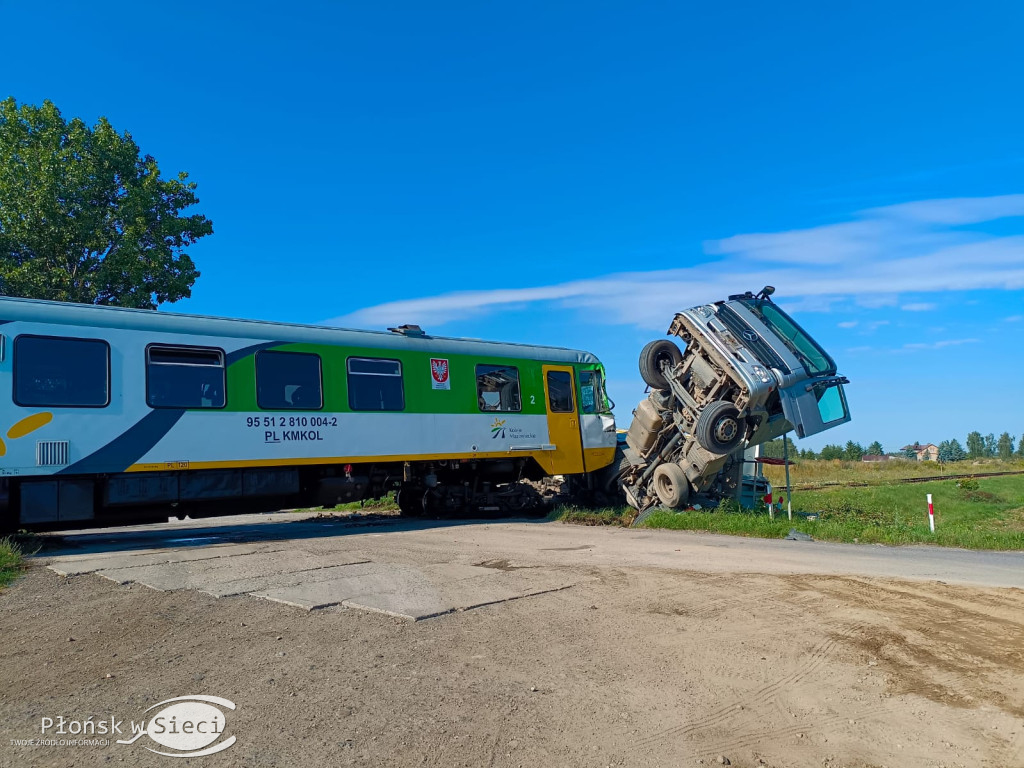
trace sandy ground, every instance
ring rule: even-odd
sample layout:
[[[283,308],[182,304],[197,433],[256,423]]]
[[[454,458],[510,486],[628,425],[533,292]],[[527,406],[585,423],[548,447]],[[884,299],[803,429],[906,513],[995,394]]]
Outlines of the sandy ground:
[[[447,562],[482,562],[503,570],[542,569],[573,587],[414,622],[341,606],[311,611],[244,595],[216,598],[195,590],[159,591],[90,574],[61,577],[39,564],[0,597],[0,766],[174,765],[239,766],[711,766],[725,758],[734,766],[1024,767],[1024,590],[862,576],[762,573],[755,556],[730,572],[624,565],[614,551],[619,543],[668,553],[714,539],[672,532],[643,534],[534,525],[555,544],[525,556],[512,528],[495,527],[488,547],[479,528],[320,537],[316,546],[430,564],[440,562],[430,537],[446,539]],[[173,696],[202,693],[235,701],[227,729],[238,741],[223,753],[176,762],[146,751],[147,736],[130,746],[17,746],[10,740],[38,738],[41,717],[142,719],[144,709]],[[584,560],[594,550],[606,550],[604,559]],[[765,570],[773,551],[766,542]]]

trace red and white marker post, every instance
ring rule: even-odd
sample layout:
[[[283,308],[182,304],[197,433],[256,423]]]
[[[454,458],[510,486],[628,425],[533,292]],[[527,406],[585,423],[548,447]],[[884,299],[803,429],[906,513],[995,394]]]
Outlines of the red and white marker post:
[[[929,519],[930,530],[933,534],[935,530],[934,510],[933,505],[932,494],[927,494],[928,517]]]

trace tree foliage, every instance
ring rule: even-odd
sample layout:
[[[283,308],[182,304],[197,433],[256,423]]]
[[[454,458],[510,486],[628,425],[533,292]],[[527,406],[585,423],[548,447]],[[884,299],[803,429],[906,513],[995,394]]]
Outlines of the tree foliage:
[[[818,456],[823,460],[827,460],[840,459],[844,458],[844,450],[841,446],[828,444],[823,447]]]
[[[950,461],[964,461],[967,457],[967,452],[959,442],[958,440],[954,438],[950,442],[949,449]]]
[[[860,461],[865,453],[865,449],[857,442],[849,440],[843,450],[843,458],[850,461]]]
[[[884,454],[884,450],[882,444],[876,440],[871,443],[868,447],[866,451],[867,455],[880,456]]]
[[[967,458],[967,453],[956,439],[946,441],[942,441],[938,447],[938,460],[941,462],[950,462],[961,461]]]
[[[996,448],[998,457],[1003,460],[1008,460],[1012,458],[1014,449],[1013,442],[1013,437],[1007,432],[1003,432],[998,439]]]
[[[982,458],[985,454],[985,442],[980,432],[973,431],[967,434],[966,443],[968,457],[972,459]]]
[[[212,222],[201,214],[183,215],[182,211],[199,202],[185,172],[172,179],[162,178],[155,158],[143,154],[128,133],[118,134],[104,117],[92,129],[79,119],[65,120],[51,101],[40,106],[18,105],[12,97],[0,102],[0,293],[23,297],[146,308],[188,297],[199,272],[183,249],[212,232]]]
[[[778,438],[762,444],[761,449],[761,455],[765,457],[780,459],[784,458],[784,450],[788,451],[788,456],[790,460],[796,459],[800,454],[793,441],[787,436],[783,438]],[[787,443],[784,449],[784,439]]]

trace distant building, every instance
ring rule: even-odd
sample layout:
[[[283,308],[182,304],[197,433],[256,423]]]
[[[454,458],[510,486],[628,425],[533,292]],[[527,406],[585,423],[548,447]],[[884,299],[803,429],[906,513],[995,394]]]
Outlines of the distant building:
[[[927,460],[938,461],[938,446],[931,444],[922,444],[916,443],[913,445],[907,445],[900,449],[903,451],[913,451],[916,455],[917,461],[923,461]]]

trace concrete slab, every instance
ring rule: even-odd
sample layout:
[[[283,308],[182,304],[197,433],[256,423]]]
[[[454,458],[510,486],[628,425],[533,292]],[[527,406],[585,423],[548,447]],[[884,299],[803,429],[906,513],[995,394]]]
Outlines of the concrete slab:
[[[374,563],[374,568],[365,573],[349,575],[320,582],[304,581],[298,584],[279,588],[252,592],[253,596],[284,603],[309,610],[340,604],[345,599],[366,594],[373,594],[412,590],[429,583],[419,569],[408,566]]]
[[[453,563],[437,563],[423,566],[421,570],[434,580],[441,580],[460,581],[465,579],[486,577],[496,575],[498,571],[488,568],[465,564]]]
[[[66,556],[57,558],[48,565],[49,569],[63,576],[79,575],[99,571],[181,562],[206,560],[243,555],[279,551],[285,547],[275,547],[264,544],[226,544],[199,548],[134,551],[124,552],[113,555]]]
[[[366,561],[345,553],[330,555],[312,555],[301,550],[287,549],[273,552],[251,554],[225,558],[185,561],[146,566],[117,568],[98,571],[99,575],[119,583],[138,583],[162,591],[185,589],[212,589],[219,585],[244,579],[316,570],[333,566],[348,565]]]
[[[524,578],[512,573],[500,573],[493,578],[460,580],[456,582],[427,585],[416,585],[409,589],[360,595],[341,601],[343,607],[373,611],[416,621],[434,617],[457,611],[462,611],[567,589],[578,582],[570,579],[559,579],[551,573],[546,579]]]
[[[343,577],[315,582],[305,580],[301,583],[249,593],[254,596],[310,610],[339,606],[373,611],[413,620],[419,620],[458,611],[563,589],[573,586],[578,580],[566,579],[556,573],[508,572],[453,563],[428,565],[418,568],[401,565],[374,563],[376,567],[360,575],[346,573]]]
[[[243,594],[265,592],[271,590],[329,581],[341,578],[367,575],[381,567],[377,564],[366,562],[356,562],[356,563],[325,567],[320,569],[245,578],[222,582],[198,590],[215,597],[223,597]]]

